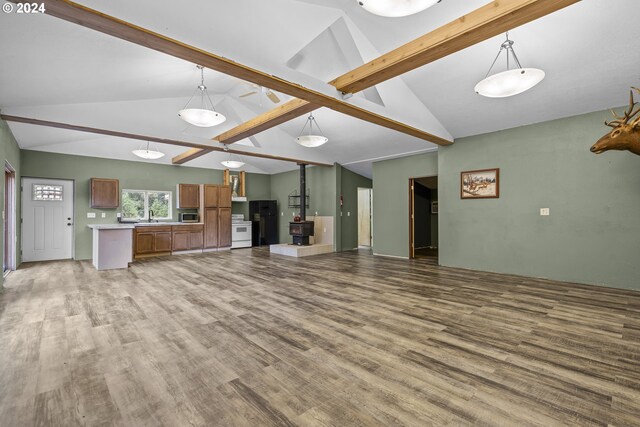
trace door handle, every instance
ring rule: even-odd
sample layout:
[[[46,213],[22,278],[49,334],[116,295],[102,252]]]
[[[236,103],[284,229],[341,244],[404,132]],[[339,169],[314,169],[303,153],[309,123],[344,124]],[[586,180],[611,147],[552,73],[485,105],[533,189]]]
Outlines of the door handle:
[[[67,223],[67,227],[68,226],[74,225],[71,223]]]

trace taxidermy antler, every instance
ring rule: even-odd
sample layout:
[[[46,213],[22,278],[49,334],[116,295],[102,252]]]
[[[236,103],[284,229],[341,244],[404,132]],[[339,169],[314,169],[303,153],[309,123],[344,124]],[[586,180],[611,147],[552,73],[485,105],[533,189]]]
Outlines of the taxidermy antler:
[[[634,111],[635,106],[639,103],[634,102],[633,91],[634,90],[640,93],[640,89],[633,87],[630,93],[630,105],[628,110],[624,112],[624,116],[620,117],[612,110],[615,120],[604,124],[613,128],[610,133],[600,138],[591,148],[591,152],[598,154],[610,150],[627,150],[637,155],[640,155],[640,114],[640,107]]]

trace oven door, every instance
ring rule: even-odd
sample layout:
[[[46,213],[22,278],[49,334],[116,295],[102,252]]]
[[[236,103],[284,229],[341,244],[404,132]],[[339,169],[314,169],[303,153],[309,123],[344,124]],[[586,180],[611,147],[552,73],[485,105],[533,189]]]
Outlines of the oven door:
[[[232,241],[251,241],[251,223],[247,224],[232,224]]]

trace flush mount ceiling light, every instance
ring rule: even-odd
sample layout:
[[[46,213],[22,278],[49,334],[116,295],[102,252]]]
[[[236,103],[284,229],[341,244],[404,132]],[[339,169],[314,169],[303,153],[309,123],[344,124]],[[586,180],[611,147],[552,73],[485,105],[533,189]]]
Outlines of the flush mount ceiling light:
[[[141,158],[149,160],[153,160],[161,158],[165,155],[164,153],[159,151],[156,145],[156,150],[150,149],[150,144],[147,140],[146,144],[146,148],[144,148],[144,142],[139,149],[131,151],[133,154]]]
[[[523,68],[518,59],[513,48],[514,43],[509,37],[507,32],[505,42],[503,42],[498,53],[485,78],[475,86],[475,92],[485,97],[498,98],[513,96],[526,91],[532,88],[543,80],[545,76],[545,72],[539,69],[533,68]],[[506,51],[507,71],[502,72],[490,75],[493,68],[503,51]],[[510,69],[510,56],[512,56],[517,67],[514,69]]]
[[[324,144],[328,141],[328,138],[324,137],[323,133],[317,123],[312,113],[311,113],[308,118],[299,136],[294,140],[299,144],[305,147],[312,148],[318,147]],[[314,122],[319,134],[314,134],[313,128],[314,126]],[[304,134],[308,125],[308,132]]]
[[[229,153],[229,158],[226,160],[221,162],[222,165],[230,169],[237,169],[245,165],[245,162],[238,160],[233,160],[232,157],[231,153]],[[228,147],[225,146],[225,151],[228,152]]]
[[[418,13],[440,2],[442,0],[357,0],[358,4],[369,12],[380,16],[389,17],[402,17]]]
[[[223,123],[226,119],[226,117],[216,111],[207,91],[207,88],[204,84],[204,68],[198,64],[197,67],[201,72],[201,84],[197,86],[196,90],[183,109],[178,112],[178,116],[189,124],[200,127],[211,127]],[[199,95],[200,101],[199,106],[188,107],[189,105],[196,95]]]

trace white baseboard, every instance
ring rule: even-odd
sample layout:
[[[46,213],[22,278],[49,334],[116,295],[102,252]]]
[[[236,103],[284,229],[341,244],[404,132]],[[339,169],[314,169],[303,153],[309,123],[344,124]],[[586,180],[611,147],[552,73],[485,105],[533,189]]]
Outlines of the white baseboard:
[[[407,257],[391,255],[376,253],[374,252],[373,256],[378,256],[391,258],[402,259],[410,259]]]

